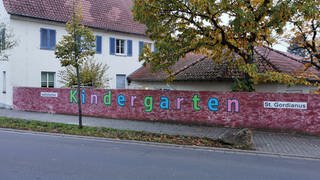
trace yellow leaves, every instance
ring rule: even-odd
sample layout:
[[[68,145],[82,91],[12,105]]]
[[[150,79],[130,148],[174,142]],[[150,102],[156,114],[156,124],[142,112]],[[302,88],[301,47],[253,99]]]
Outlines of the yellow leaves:
[[[308,63],[304,64],[304,71],[312,67],[312,64],[311,63]]]
[[[320,93],[320,85],[317,81],[317,83],[314,83],[313,86],[316,87],[318,88],[312,93],[317,94],[319,95]],[[319,82],[319,79],[318,80]]]
[[[248,74],[251,78],[254,84],[267,83],[273,83],[286,84],[290,86],[295,85],[304,85],[309,86],[314,85],[307,79],[317,80],[315,79],[320,80],[319,79],[316,75],[304,72],[302,72],[295,74],[290,74],[282,73],[274,71],[268,71],[263,73],[259,73],[257,70],[257,66],[255,64],[251,64],[239,63],[237,65],[240,71],[241,71]]]
[[[286,84],[290,86],[297,85],[304,85],[308,86],[313,85],[303,76],[296,76],[288,74],[272,71],[268,72],[258,74],[258,78],[257,80],[261,83],[273,83]]]
[[[256,64],[249,64],[243,63],[238,61],[237,64],[238,67],[240,71],[241,71],[248,74],[249,76],[253,78],[256,77],[257,72],[257,68]]]
[[[264,1],[262,0],[250,0],[250,3],[253,7],[257,7],[261,5]]]
[[[276,72],[259,73],[255,64],[246,64],[251,62],[252,47],[268,45],[272,45],[284,35],[285,26],[293,32],[286,31],[285,39],[289,40],[293,38],[297,45],[307,45],[303,40],[302,33],[298,33],[299,28],[295,26],[288,26],[288,20],[292,17],[296,18],[298,25],[301,25],[301,31],[307,34],[308,42],[310,45],[310,22],[300,17],[299,12],[303,13],[308,11],[302,9],[306,6],[313,8],[314,4],[301,1],[301,5],[296,1],[278,1],[256,0],[241,0],[237,1],[223,0],[216,1],[208,0],[135,0],[135,4],[133,8],[135,19],[147,26],[147,33],[153,41],[157,41],[159,53],[145,52],[140,59],[150,63],[156,69],[167,68],[188,52],[194,52],[205,55],[212,59],[217,63],[221,62],[239,67],[240,71],[248,75],[253,79],[254,83],[267,82],[275,82],[287,84],[306,83],[306,75],[300,75],[304,70],[310,68],[311,64],[306,64],[299,73],[293,74],[283,74]],[[316,48],[320,47],[318,37],[316,40]],[[226,22],[223,22],[223,14],[227,15]],[[184,6],[186,1],[188,6]],[[312,53],[318,53],[320,50]]]
[[[192,4],[192,6],[197,6],[198,8],[205,9],[207,7],[209,7],[209,3],[211,3],[209,1],[199,0],[185,0],[183,1],[188,1],[189,4]]]
[[[95,37],[90,29],[86,27],[82,24],[82,12],[80,4],[76,9],[73,15],[66,25],[66,29],[68,34],[63,36],[63,38],[58,42],[56,46],[55,53],[56,58],[60,60],[62,66],[68,66],[70,65],[78,68],[81,63],[94,55],[95,53],[94,49],[95,45]]]

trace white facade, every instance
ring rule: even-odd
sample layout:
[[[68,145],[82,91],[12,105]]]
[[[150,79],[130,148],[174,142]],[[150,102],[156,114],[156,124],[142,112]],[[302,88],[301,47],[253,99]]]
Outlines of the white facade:
[[[139,89],[158,90],[162,89],[163,90],[175,90],[198,91],[209,91],[228,92],[232,92],[232,82],[228,81],[209,81],[211,82],[205,81],[180,81],[168,83],[164,82],[148,82],[136,81],[132,81],[129,86],[130,89]],[[256,92],[262,92],[285,93],[306,93],[304,94],[313,93],[317,88],[315,87],[306,86],[300,85],[290,87],[286,85],[280,84],[260,84],[255,86]]]
[[[55,73],[55,87],[60,87],[64,86],[59,81],[58,71],[62,70],[59,60],[55,58],[54,50],[44,50],[40,49],[40,29],[42,28],[51,29],[56,31],[56,42],[58,43],[66,33],[64,24],[47,21],[8,15],[5,10],[1,0],[0,3],[0,14],[1,22],[5,22],[14,35],[14,39],[17,43],[16,47],[6,53],[9,54],[9,61],[5,62],[0,62],[0,106],[12,106],[12,87],[41,87],[41,72],[51,72]],[[94,58],[99,62],[105,63],[109,68],[107,72],[108,79],[110,79],[108,86],[111,88],[116,88],[116,74],[127,76],[140,67],[142,66],[138,59],[139,55],[139,41],[151,42],[147,37],[137,35],[99,30],[93,29],[95,35],[102,36],[102,54],[96,54]],[[128,40],[132,40],[132,56],[126,56],[110,55],[109,49],[110,37]],[[4,78],[4,73],[6,74]]]

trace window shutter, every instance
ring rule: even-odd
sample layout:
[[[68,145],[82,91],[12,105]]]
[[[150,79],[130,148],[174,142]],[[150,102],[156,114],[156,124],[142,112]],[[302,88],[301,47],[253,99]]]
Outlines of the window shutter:
[[[115,38],[110,37],[110,55],[115,55]]]
[[[47,34],[47,30],[46,29],[42,29],[41,27],[40,32],[40,48],[47,48],[47,36],[48,38]]]
[[[96,52],[97,54],[101,54],[102,52],[102,37],[100,36],[96,36]]]
[[[141,55],[144,45],[144,42],[143,41],[139,41],[139,55]]]
[[[50,36],[48,37],[50,38],[49,45],[50,50],[51,49],[55,49],[56,43],[56,31],[54,30],[49,30],[50,34],[49,32]]]
[[[132,54],[132,40],[127,40],[127,56],[130,56],[131,58]]]

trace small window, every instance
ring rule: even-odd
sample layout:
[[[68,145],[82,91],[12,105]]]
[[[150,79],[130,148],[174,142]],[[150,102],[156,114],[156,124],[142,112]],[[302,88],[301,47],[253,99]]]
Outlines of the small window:
[[[41,87],[48,88],[54,88],[55,86],[55,73],[53,72],[41,72]]]
[[[5,95],[6,91],[6,71],[3,71],[3,91],[2,91]]]
[[[41,49],[54,50],[56,45],[56,31],[54,30],[41,28],[40,31],[41,36],[40,39],[40,47]]]
[[[102,37],[100,36],[96,36],[96,52],[97,54],[101,54],[102,52]]]
[[[110,55],[118,55],[130,57],[133,55],[132,46],[132,40],[117,39],[112,37],[110,37]]]
[[[117,74],[116,77],[116,88],[119,89],[125,89],[126,87],[126,75],[121,74]]]
[[[125,49],[125,43],[126,41],[122,39],[116,39],[116,54],[121,55],[125,55],[126,54]]]

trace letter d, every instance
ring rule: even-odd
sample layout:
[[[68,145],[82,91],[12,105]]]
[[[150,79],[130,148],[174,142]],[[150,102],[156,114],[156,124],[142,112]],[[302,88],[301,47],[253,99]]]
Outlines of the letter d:
[[[104,104],[108,106],[111,106],[112,102],[111,99],[112,101],[112,92],[110,91],[108,91],[108,93],[104,95],[103,100]]]

